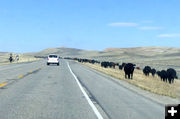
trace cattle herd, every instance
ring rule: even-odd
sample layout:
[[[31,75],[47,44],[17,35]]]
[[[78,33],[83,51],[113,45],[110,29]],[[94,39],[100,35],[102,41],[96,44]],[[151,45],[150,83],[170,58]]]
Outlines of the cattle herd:
[[[123,63],[121,64],[113,62],[105,61],[101,62],[96,60],[88,59],[76,58],[72,58],[66,57],[63,59],[68,59],[75,60],[82,63],[84,63],[82,62],[94,64],[96,63],[101,65],[101,67],[108,68],[113,68],[118,67],[119,70],[124,70],[125,76],[126,80],[127,78],[132,80],[133,79],[133,75],[134,69],[141,70],[141,68],[132,63]],[[152,68],[149,66],[145,66],[142,70],[144,75],[147,76],[149,76],[150,73],[153,77],[156,75],[161,78],[161,81],[168,82],[170,84],[174,83],[174,79],[178,79],[177,75],[176,70],[172,68],[168,68],[167,70],[156,71],[156,69]]]

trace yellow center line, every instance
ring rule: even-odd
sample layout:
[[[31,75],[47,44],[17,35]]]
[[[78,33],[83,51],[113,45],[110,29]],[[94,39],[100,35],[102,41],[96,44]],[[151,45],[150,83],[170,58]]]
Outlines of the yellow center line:
[[[25,77],[23,75],[19,75],[18,78],[20,78]]]
[[[2,83],[1,85],[0,83],[0,87],[2,87],[6,85],[8,83]]]

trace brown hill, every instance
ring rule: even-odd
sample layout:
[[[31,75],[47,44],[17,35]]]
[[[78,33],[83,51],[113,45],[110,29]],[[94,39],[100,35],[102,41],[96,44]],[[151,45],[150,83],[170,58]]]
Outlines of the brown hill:
[[[125,48],[108,48],[102,51],[85,50],[73,48],[59,47],[61,48],[49,48],[41,51],[37,53],[29,53],[26,55],[39,56],[46,56],[49,54],[54,53],[52,54],[57,54],[62,57],[69,57],[88,58],[95,59],[101,61],[112,61],[120,63],[125,62],[129,62],[136,63],[139,67],[143,68],[145,65],[149,65],[160,70],[162,69],[166,69],[170,67],[174,68],[178,70],[179,73],[180,71],[180,48],[164,47],[145,47]]]

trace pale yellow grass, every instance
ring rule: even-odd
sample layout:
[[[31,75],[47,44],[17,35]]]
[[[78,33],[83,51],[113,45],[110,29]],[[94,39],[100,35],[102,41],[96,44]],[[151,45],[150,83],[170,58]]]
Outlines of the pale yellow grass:
[[[161,81],[159,77],[155,76],[155,77],[150,76],[148,77],[144,75],[143,74],[141,70],[135,70],[134,73],[133,80],[131,80],[125,79],[124,75],[124,71],[122,70],[121,72],[119,69],[105,68],[101,67],[99,64],[95,64],[83,63],[83,64],[96,70],[111,76],[121,80],[127,81],[127,82],[140,88],[144,90],[150,91],[150,92],[161,95],[168,96],[175,98],[180,98],[180,81],[176,79],[174,84],[169,84]]]
[[[40,58],[36,58],[32,56],[25,55],[21,54],[19,54],[19,61],[16,61],[16,60],[11,63],[12,64],[21,63],[26,62],[30,62],[34,61],[41,60]],[[6,56],[1,56],[0,58],[1,60],[0,65],[3,65],[10,64],[9,59],[8,61],[9,55],[4,55]],[[16,55],[14,53],[13,57],[15,60]]]
[[[21,55],[20,54],[20,58],[18,62],[29,62],[33,61],[40,60],[40,58],[36,58],[31,56]]]

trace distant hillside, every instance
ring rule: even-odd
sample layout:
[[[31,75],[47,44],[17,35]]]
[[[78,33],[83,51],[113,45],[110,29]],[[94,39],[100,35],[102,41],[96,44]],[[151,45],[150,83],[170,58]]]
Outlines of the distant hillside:
[[[0,52],[0,56],[3,56],[8,54],[8,52]]]
[[[9,54],[8,52],[0,52],[0,63],[2,63],[7,62]]]
[[[96,51],[89,51],[80,49],[70,48],[61,47],[59,48],[49,48],[36,53],[29,53],[29,55],[42,56],[48,56],[48,54],[57,54],[62,57],[77,57],[86,58],[90,58],[94,56],[98,56],[98,52]]]
[[[101,61],[111,61],[120,63],[125,62],[131,62],[137,64],[137,66],[141,67],[142,68],[147,65],[149,65],[155,68],[160,70],[162,69],[166,69],[169,67],[171,67],[177,69],[180,74],[180,48],[162,47],[145,47],[125,48],[108,48],[102,51],[94,51],[86,50],[71,48],[59,47],[61,48],[49,48],[36,53],[29,53],[25,55],[38,56],[47,56],[52,53],[55,54],[57,54],[62,57],[69,57],[88,58],[95,59]]]
[[[114,58],[128,59],[131,58],[164,58],[179,57],[180,55],[180,48],[176,48],[160,47],[145,47],[127,48],[108,48],[102,51],[93,51],[78,49],[72,48],[68,48],[63,47],[59,48],[49,48],[41,51],[37,53],[32,53],[31,55],[43,56],[47,56],[49,54],[54,53],[52,54],[57,54],[63,57],[72,57],[89,58],[93,58],[102,60],[105,58],[109,59]]]
[[[125,48],[108,48],[102,51],[85,50],[73,48],[59,47],[61,48],[50,48],[43,50],[39,52],[29,53],[21,54],[24,56],[22,57],[32,58],[35,56],[47,57],[49,53],[50,54],[57,54],[62,57],[69,57],[88,58],[95,59],[101,61],[111,61],[119,63],[126,62],[131,62],[137,64],[137,66],[141,67],[142,68],[147,65],[149,65],[160,70],[163,69],[165,69],[171,67],[177,69],[180,75],[180,48],[162,47],[145,47]],[[7,62],[7,59],[9,55],[9,53],[0,53],[0,62]]]

